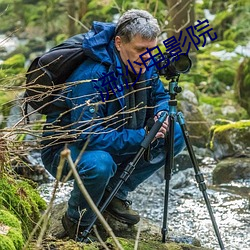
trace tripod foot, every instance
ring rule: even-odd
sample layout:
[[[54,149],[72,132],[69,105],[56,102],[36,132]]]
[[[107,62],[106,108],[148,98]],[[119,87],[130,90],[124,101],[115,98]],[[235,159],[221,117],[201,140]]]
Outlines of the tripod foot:
[[[166,241],[166,237],[168,233],[168,229],[166,228],[162,228],[162,232],[161,230],[162,234],[162,242],[165,243]]]

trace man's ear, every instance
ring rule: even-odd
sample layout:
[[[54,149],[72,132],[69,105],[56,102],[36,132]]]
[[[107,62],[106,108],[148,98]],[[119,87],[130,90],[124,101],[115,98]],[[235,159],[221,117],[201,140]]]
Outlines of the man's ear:
[[[115,39],[115,45],[117,50],[120,51],[121,47],[121,43],[122,43],[120,36],[116,36]]]

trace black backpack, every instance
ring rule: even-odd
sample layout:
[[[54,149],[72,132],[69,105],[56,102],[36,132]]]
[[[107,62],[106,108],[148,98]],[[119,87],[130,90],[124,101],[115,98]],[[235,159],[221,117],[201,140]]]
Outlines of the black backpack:
[[[28,105],[38,112],[42,114],[47,114],[51,109],[51,105],[58,95],[59,90],[62,88],[66,80],[70,75],[83,61],[86,57],[84,54],[84,50],[82,45],[84,38],[84,34],[80,34],[70,38],[61,44],[53,48],[41,56],[36,58],[31,64],[26,74],[26,89],[24,94],[25,106],[25,112],[27,115]]]

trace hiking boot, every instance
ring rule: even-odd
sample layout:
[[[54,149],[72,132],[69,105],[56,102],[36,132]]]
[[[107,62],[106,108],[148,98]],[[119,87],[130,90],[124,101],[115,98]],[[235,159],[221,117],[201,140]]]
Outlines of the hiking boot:
[[[117,220],[121,222],[126,224],[131,225],[137,224],[140,220],[140,217],[138,213],[130,208],[131,204],[132,206],[132,201],[126,200],[122,200],[116,197],[115,196],[108,206],[105,211]]]
[[[86,228],[86,227],[81,226],[70,218],[68,216],[66,212],[62,218],[62,224],[66,234],[65,236],[68,236],[69,238],[79,242],[91,243],[92,242],[97,241],[97,238],[91,234],[85,239],[82,234]]]

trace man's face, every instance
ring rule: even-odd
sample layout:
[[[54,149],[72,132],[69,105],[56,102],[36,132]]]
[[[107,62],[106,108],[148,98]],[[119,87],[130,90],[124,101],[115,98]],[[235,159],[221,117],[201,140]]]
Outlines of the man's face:
[[[126,43],[123,42],[121,37],[116,35],[115,40],[115,45],[117,49],[120,53],[121,58],[125,65],[129,65],[128,66],[129,71],[133,72],[127,60],[131,60],[130,61],[135,70],[137,74],[140,72],[140,68],[142,69],[141,73],[143,73],[147,70],[143,63],[140,57],[140,55],[144,53],[148,47],[149,50],[157,45],[157,39],[150,40],[146,40],[141,37],[140,35],[136,35],[130,42]],[[150,55],[151,54],[147,53],[142,57],[144,62],[145,60],[147,65],[149,64],[150,60],[146,61],[146,60],[150,58]],[[134,63],[134,61],[139,63],[142,65],[140,66]]]

